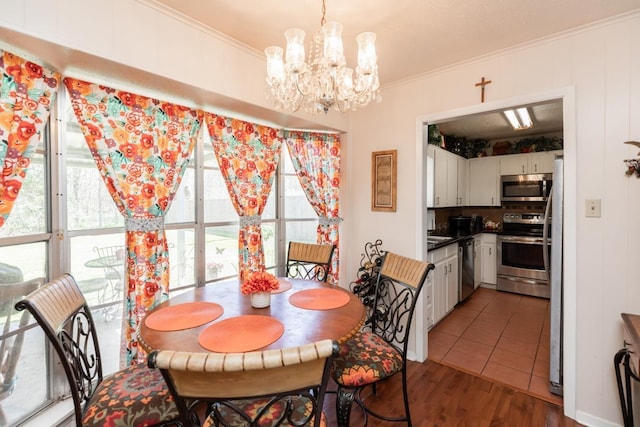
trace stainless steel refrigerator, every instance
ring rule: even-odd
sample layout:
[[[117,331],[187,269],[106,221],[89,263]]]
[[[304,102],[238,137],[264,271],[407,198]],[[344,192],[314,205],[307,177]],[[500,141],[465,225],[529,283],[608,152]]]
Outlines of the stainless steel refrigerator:
[[[549,388],[552,393],[563,396],[563,263],[563,157],[558,155],[554,161],[553,186],[547,204],[545,215],[545,233],[550,233],[549,239],[550,245],[550,262],[547,262],[550,287],[550,361]],[[545,250],[545,254],[549,254],[549,251]],[[546,225],[550,222],[550,227]]]

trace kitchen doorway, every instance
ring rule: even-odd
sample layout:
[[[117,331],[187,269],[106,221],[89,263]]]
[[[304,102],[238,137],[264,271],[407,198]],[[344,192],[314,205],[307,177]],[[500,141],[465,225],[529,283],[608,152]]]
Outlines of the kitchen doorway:
[[[426,168],[427,164],[426,145],[427,141],[429,124],[443,124],[443,129],[447,127],[458,129],[469,128],[476,126],[483,126],[483,132],[489,132],[490,125],[494,125],[499,117],[502,121],[501,129],[507,126],[507,122],[501,112],[511,106],[522,107],[544,106],[562,113],[560,120],[561,126],[559,131],[565,143],[565,157],[568,142],[571,169],[575,168],[575,126],[573,122],[575,103],[572,90],[568,89],[549,95],[533,96],[520,99],[488,104],[478,105],[473,107],[419,117],[417,121],[421,159],[421,169],[420,183],[416,186],[421,193],[419,199],[423,201],[421,208],[422,215],[418,220],[422,236],[419,249],[423,255],[423,259],[427,259],[427,248],[426,239],[428,227],[428,214],[426,202],[426,194],[429,184]],[[564,374],[564,395],[565,413],[571,415],[575,410],[575,370],[573,362],[575,358],[575,336],[569,336],[565,340],[561,370]],[[571,283],[569,287],[569,292],[565,292],[565,298],[563,305],[565,315],[570,314],[563,327],[563,331],[575,331],[575,284]],[[571,277],[575,276],[575,261],[572,256],[568,267]],[[569,207],[569,212],[564,215],[567,220],[575,215],[575,207]],[[519,295],[493,291],[495,295]],[[570,175],[569,181],[575,180],[574,170]],[[501,136],[496,132],[497,137],[506,139],[507,135]],[[488,139],[489,134],[483,134],[479,136]],[[456,309],[448,317],[454,316]],[[565,262],[565,272],[568,266]],[[430,346],[425,342],[425,348]],[[428,330],[425,324],[424,331]],[[571,244],[576,245],[574,240]]]

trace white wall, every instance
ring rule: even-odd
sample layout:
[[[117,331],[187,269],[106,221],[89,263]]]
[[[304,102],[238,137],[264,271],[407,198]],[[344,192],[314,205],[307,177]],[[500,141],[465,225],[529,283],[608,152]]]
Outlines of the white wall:
[[[566,154],[567,172],[567,249],[569,304],[567,343],[575,363],[575,385],[566,391],[565,411],[587,425],[613,425],[621,423],[612,362],[613,355],[622,344],[621,312],[640,312],[640,287],[635,276],[640,250],[635,240],[640,236],[640,225],[636,219],[640,208],[640,179],[625,177],[622,160],[637,155],[637,150],[622,143],[628,139],[640,140],[640,14],[631,14],[621,19],[476,60],[383,89],[383,101],[346,116],[309,117],[274,113],[264,99],[264,58],[134,0],[106,0],[90,3],[80,0],[3,0],[3,11],[0,15],[0,45],[42,59],[67,75],[148,88],[149,94],[171,100],[175,99],[213,111],[227,110],[284,126],[344,130],[352,133],[344,139],[342,257],[342,282],[355,276],[364,242],[383,239],[385,249],[409,256],[420,256],[420,198],[416,196],[420,161],[416,138],[416,120],[420,117],[479,107],[479,89],[473,85],[483,76],[493,82],[486,89],[487,106],[548,93],[575,93],[575,111],[570,111]],[[398,148],[398,210],[394,214],[370,211],[370,152]],[[584,218],[584,202],[589,198],[602,199],[602,218]]]
[[[383,102],[351,116],[351,145],[349,219],[344,240],[354,244],[382,238],[384,248],[409,256],[421,256],[420,204],[422,200],[418,185],[421,163],[418,157],[416,123],[421,117],[436,116],[450,112],[477,111],[512,102],[565,94],[572,111],[567,112],[565,126],[565,186],[566,190],[565,281],[567,363],[576,365],[566,367],[565,412],[586,425],[614,425],[622,423],[612,361],[615,353],[623,344],[620,312],[640,313],[640,285],[635,274],[640,256],[639,237],[640,179],[625,176],[624,159],[637,156],[637,149],[624,144],[626,140],[640,140],[640,12],[593,26],[466,63],[399,84],[383,91]],[[398,209],[396,213],[371,212],[369,206],[369,162],[365,160],[371,151],[398,149]],[[602,199],[602,218],[585,218],[585,199]],[[480,90],[473,85],[483,77],[493,82],[486,89],[486,104],[480,105]],[[358,255],[355,251],[343,267],[350,271],[358,267]]]

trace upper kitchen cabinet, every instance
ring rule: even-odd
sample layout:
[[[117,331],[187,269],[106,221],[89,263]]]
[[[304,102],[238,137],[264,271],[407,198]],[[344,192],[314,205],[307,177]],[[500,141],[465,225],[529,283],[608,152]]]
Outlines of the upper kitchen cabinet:
[[[505,155],[500,157],[500,175],[506,175],[532,174],[547,173],[553,173],[553,167],[555,155],[562,151],[547,151],[545,152],[539,152],[523,154]]]
[[[468,205],[469,199],[469,161],[463,157],[454,155],[457,161],[457,206],[464,206]]]
[[[428,208],[434,208],[434,197],[435,186],[434,188],[435,173],[434,169],[435,163],[435,147],[432,145],[427,145],[426,173],[425,175],[426,183],[425,181],[426,195],[426,203]]]
[[[445,207],[466,206],[468,197],[468,167],[467,160],[462,157],[435,146],[429,146],[429,152],[433,157],[434,170],[433,177],[433,200],[431,206],[429,202],[429,194],[427,200],[428,207]],[[427,182],[427,188],[429,193],[430,184]]]
[[[469,172],[468,176],[469,206],[500,206],[500,162],[498,157],[469,158],[468,162]]]

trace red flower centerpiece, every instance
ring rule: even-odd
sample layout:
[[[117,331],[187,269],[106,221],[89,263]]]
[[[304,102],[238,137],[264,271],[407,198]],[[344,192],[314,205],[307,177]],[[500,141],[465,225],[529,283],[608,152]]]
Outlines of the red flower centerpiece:
[[[251,303],[254,308],[261,308],[268,307],[270,304],[271,291],[278,289],[279,285],[278,279],[273,275],[264,271],[262,272],[255,272],[249,273],[241,285],[241,292],[247,295],[251,295]]]

